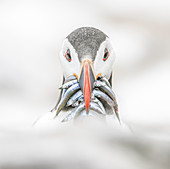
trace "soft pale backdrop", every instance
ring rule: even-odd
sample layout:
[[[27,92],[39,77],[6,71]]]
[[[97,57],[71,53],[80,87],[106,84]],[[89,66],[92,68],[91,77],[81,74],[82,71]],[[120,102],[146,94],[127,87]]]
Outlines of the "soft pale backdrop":
[[[52,109],[56,102],[62,80],[62,71],[60,66],[59,55],[60,48],[65,37],[76,28],[84,26],[92,26],[102,30],[112,39],[116,54],[116,59],[114,71],[114,90],[117,96],[120,112],[121,119],[128,124],[131,129],[143,137],[149,137],[157,139],[169,140],[170,132],[170,108],[169,104],[170,88],[170,18],[169,1],[156,0],[149,0],[137,1],[131,0],[125,1],[113,0],[63,0],[37,1],[0,0],[0,135],[4,136],[7,133],[12,131],[23,130],[30,128],[35,119]]]

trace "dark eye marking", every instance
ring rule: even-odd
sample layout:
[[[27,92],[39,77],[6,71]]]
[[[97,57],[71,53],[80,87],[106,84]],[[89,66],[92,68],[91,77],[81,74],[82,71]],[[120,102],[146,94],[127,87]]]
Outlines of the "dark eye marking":
[[[107,48],[105,48],[104,52],[103,61],[106,61],[107,60],[109,56],[109,52]]]
[[[68,49],[65,54],[65,58],[70,62],[72,61],[71,54],[70,55],[70,50]]]

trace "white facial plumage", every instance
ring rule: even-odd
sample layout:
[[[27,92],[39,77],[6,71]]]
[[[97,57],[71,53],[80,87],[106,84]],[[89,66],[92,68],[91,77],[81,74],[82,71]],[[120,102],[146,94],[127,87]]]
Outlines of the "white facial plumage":
[[[97,52],[95,58],[93,62],[94,70],[94,72],[96,76],[100,74],[108,79],[109,79],[111,75],[114,62],[115,58],[115,53],[112,46],[110,39],[107,36],[106,39],[101,43]],[[68,40],[67,37],[64,41],[61,52],[60,53],[60,59],[63,70],[64,76],[66,78],[71,75],[75,74],[79,76],[80,72],[81,62],[80,64],[81,57],[84,59],[90,59],[90,53],[86,58],[86,56],[79,56],[74,47]],[[65,56],[66,53],[68,49],[70,50],[71,60],[72,61],[68,61]],[[105,49],[109,50],[108,51],[109,56],[108,57],[104,62],[103,58],[105,53]]]
[[[106,39],[100,46],[96,56],[93,64],[94,66],[94,70],[96,75],[100,74],[108,79],[110,78],[112,71],[115,58],[115,53],[113,49],[112,45],[109,38],[106,38]],[[107,60],[104,61],[103,58],[104,57],[105,49],[107,49],[109,53],[109,55],[107,59]]]
[[[60,60],[62,67],[64,75],[65,79],[66,78],[76,73],[78,76],[80,73],[80,62],[78,58],[78,54],[76,52],[74,48],[70,43],[67,38],[66,38],[63,43],[62,49],[60,53]],[[70,50],[71,59],[70,63],[66,58],[65,55],[68,49]]]

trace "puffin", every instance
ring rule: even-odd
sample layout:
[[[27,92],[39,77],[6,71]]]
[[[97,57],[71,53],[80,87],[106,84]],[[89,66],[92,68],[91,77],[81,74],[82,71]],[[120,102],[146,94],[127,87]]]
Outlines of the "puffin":
[[[65,38],[59,55],[60,59],[61,66],[63,71],[63,80],[62,85],[60,89],[60,95],[57,103],[55,107],[48,114],[48,118],[42,118],[46,121],[54,121],[51,123],[59,123],[77,120],[85,117],[92,116],[95,118],[100,116],[100,119],[104,119],[109,116],[110,116],[113,121],[118,121],[115,123],[121,124],[118,112],[118,106],[115,95],[112,89],[112,75],[113,67],[115,59],[115,53],[110,39],[105,33],[98,29],[93,27],[82,27],[77,29],[72,32]]]
[[[119,120],[118,110],[118,106],[116,100],[115,94],[112,90],[112,71],[115,58],[115,53],[112,46],[111,42],[108,36],[104,33],[98,29],[91,27],[83,27],[75,30],[68,35],[64,40],[60,54],[60,59],[63,70],[63,86],[61,89],[59,100],[55,107],[52,111],[56,111],[56,115],[58,115],[62,108],[67,111],[72,108],[77,107],[76,111],[72,111],[69,115],[64,121],[73,116],[78,116],[77,114],[81,115],[84,109],[85,115],[93,114],[91,112],[91,110],[100,114],[113,114],[113,110]],[[71,105],[67,103],[71,97],[71,96],[75,98]],[[80,101],[79,96],[83,96],[83,100]],[[112,105],[107,103],[112,100]],[[77,106],[75,106],[75,101],[77,101]],[[66,87],[67,88],[71,88],[66,91]],[[105,83],[101,82],[105,80]],[[97,105],[95,103],[97,99]],[[78,95],[74,96],[71,95]]]

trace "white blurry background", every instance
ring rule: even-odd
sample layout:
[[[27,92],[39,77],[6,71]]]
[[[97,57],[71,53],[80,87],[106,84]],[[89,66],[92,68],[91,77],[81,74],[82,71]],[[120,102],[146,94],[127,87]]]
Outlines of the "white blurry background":
[[[154,143],[158,146],[166,146],[165,142],[169,142],[170,130],[170,110],[169,101],[170,91],[169,89],[170,83],[170,18],[169,1],[163,0],[145,0],[141,1],[127,0],[85,0],[56,0],[44,1],[0,0],[0,125],[1,147],[4,151],[0,154],[6,153],[7,161],[1,158],[0,162],[4,165],[16,165],[10,159],[11,148],[13,153],[19,152],[13,147],[22,147],[25,151],[25,158],[29,153],[25,150],[25,146],[22,141],[23,137],[19,139],[8,137],[13,133],[30,128],[37,117],[44,114],[53,108],[57,100],[62,79],[62,72],[59,60],[59,52],[63,41],[66,36],[75,29],[84,26],[93,26],[105,32],[112,40],[116,54],[116,59],[114,71],[114,90],[117,96],[119,106],[121,119],[131,128],[134,134],[150,140],[141,141],[133,142],[133,136],[128,138],[138,147],[143,148],[135,150],[140,154],[145,148],[152,147]],[[170,149],[161,147],[161,154],[163,161],[157,161],[157,158],[152,158],[163,168],[169,165],[167,157],[170,153]],[[122,146],[126,148],[130,146],[119,139],[112,147]],[[142,161],[144,155],[139,157],[137,165],[144,164]],[[4,147],[14,142],[19,143],[9,148]],[[34,150],[41,140],[36,140],[33,148]],[[125,150],[117,151],[122,159],[127,159],[120,155]],[[152,155],[158,150],[154,150],[146,151]],[[56,145],[51,139],[48,144]],[[158,145],[155,143],[159,140],[160,141]],[[131,163],[127,162],[132,169]],[[17,160],[21,162],[25,160]],[[109,153],[106,153],[110,158]],[[128,164],[123,167],[128,167]],[[135,148],[131,145],[133,150]],[[38,149],[42,149],[43,146]]]

